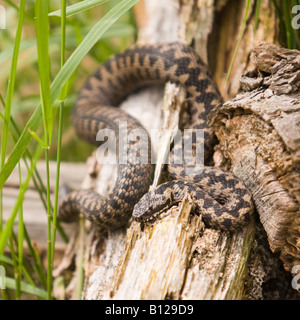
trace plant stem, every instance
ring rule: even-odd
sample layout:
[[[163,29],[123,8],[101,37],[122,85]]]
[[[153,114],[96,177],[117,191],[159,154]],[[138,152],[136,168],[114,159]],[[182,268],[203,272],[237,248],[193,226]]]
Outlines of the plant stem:
[[[225,83],[226,84],[227,84],[235,58],[238,51],[239,46],[243,36],[246,25],[249,9],[251,4],[251,0],[247,0],[246,7],[243,19],[242,26],[237,43],[233,56],[231,60],[229,68],[226,76]]]
[[[52,254],[51,227],[51,212],[50,208],[51,204],[50,197],[50,180],[49,159],[49,153],[48,149],[45,149],[46,174],[47,176],[47,299],[51,301],[52,280],[52,262],[51,264]]]
[[[53,224],[52,235],[51,262],[53,266],[54,254],[55,250],[56,228],[57,221],[58,201],[59,182],[60,174],[61,149],[63,117],[64,102],[65,101],[60,101],[59,112],[58,136],[57,151],[57,160],[56,175],[55,196],[53,214]],[[65,47],[66,23],[66,0],[61,0],[61,68],[65,62]],[[65,98],[66,97],[62,97],[62,100]],[[65,90],[62,91],[65,93]]]
[[[9,125],[11,113],[12,100],[15,82],[17,65],[20,44],[24,17],[25,7],[25,0],[21,0],[20,3],[18,24],[14,43],[14,47],[12,60],[9,80],[7,90],[6,101],[5,105],[4,120],[2,132],[1,154],[0,163],[0,173],[4,167],[7,145],[7,141],[9,129]],[[1,187],[0,198],[1,202],[0,207],[0,233],[2,230],[3,221],[2,192],[2,188]]]
[[[18,274],[17,281],[19,290],[21,290],[22,268],[23,270],[23,249],[24,231],[23,212],[23,204],[21,204],[20,207],[19,211],[18,230]],[[21,170],[21,168],[20,161],[18,166],[19,168],[19,179],[20,185],[22,185]]]

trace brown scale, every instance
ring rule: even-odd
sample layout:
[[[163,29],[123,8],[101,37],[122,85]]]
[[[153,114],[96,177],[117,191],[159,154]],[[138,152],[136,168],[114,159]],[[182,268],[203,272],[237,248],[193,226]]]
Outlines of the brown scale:
[[[96,134],[100,129],[109,128],[118,133],[118,121],[127,121],[127,127],[129,131],[133,129],[144,129],[139,122],[117,107],[126,96],[134,91],[150,84],[163,83],[170,81],[178,84],[186,88],[191,120],[189,128],[203,129],[205,134],[205,159],[208,159],[211,154],[215,138],[213,131],[207,125],[207,114],[222,101],[220,94],[206,66],[196,53],[190,47],[178,42],[164,44],[148,45],[137,45],[115,56],[102,65],[88,81],[81,91],[73,111],[73,123],[78,135],[86,141],[97,145]],[[147,192],[153,178],[153,167],[150,160],[150,140],[149,142],[148,153],[149,164],[138,164],[118,165],[118,177],[113,190],[107,197],[103,198],[98,193],[88,190],[79,190],[71,192],[63,201],[59,210],[59,218],[63,221],[69,222],[77,219],[81,215],[93,221],[99,229],[117,228],[125,224],[130,218],[134,209],[133,216],[139,220],[149,220],[149,207],[154,208],[151,216],[156,216],[161,208],[165,208],[164,200],[170,206],[182,199],[182,192],[169,192],[168,184],[158,187],[157,191],[168,192],[160,197]],[[210,226],[230,230],[241,225],[247,221],[252,211],[251,195],[245,188],[242,183],[230,174],[211,167],[205,167],[203,173],[197,176],[185,177],[183,166],[169,165],[168,169],[173,179],[187,179],[184,185],[178,180],[170,182],[173,188],[191,192],[195,195],[201,196],[196,212],[206,214],[206,221]],[[127,148],[132,148],[136,142],[130,142]],[[142,202],[134,208],[142,197]],[[151,194],[153,197],[150,204]],[[193,187],[194,182],[198,184]]]

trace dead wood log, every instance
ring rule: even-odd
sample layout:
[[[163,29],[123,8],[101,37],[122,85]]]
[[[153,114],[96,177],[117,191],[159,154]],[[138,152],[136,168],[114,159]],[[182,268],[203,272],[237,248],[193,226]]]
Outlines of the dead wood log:
[[[192,205],[187,197],[179,208],[174,208],[165,213],[165,217],[154,224],[142,226],[136,222],[132,223],[127,233],[118,231],[109,234],[104,241],[103,251],[95,261],[99,266],[94,272],[95,264],[87,261],[85,299],[214,299],[242,299],[246,296],[244,283],[248,274],[247,265],[254,237],[254,227],[251,223],[246,229],[231,235],[215,230],[205,229],[200,217],[195,216],[190,213]],[[180,27],[185,25],[176,11],[175,2],[169,1],[162,2],[144,1],[144,6],[140,10],[146,9],[146,15],[148,23],[140,32],[140,41],[154,42],[163,41],[162,36],[167,41],[178,39],[178,32],[176,28],[168,28],[169,25]],[[168,85],[165,90],[165,97],[163,105],[163,120],[160,127],[169,128],[178,127],[179,113],[178,107],[185,96],[174,86]],[[157,149],[158,159],[154,181],[154,185],[158,183],[160,175],[159,155],[163,154],[169,146],[168,140],[163,137]],[[156,118],[152,112],[144,122],[146,127]],[[136,101],[139,108],[146,103],[143,97],[139,95]],[[131,112],[134,104],[131,97],[127,111]],[[207,22],[210,30],[213,12]],[[142,114],[140,110],[135,113],[135,115]],[[203,39],[204,48],[207,39]],[[190,8],[190,2],[185,8]],[[146,104],[149,110],[149,100]],[[151,98],[153,104],[153,92]],[[185,32],[181,30],[179,34]]]
[[[229,163],[234,174],[243,180],[247,187],[251,190],[261,222],[267,234],[270,247],[273,252],[280,252],[280,256],[284,264],[285,269],[291,271],[293,266],[300,265],[300,138],[300,52],[296,50],[288,50],[275,45],[263,42],[251,51],[251,59],[256,68],[242,79],[243,88],[248,90],[222,106],[211,114],[211,123],[220,142],[219,148],[225,162]]]
[[[165,217],[154,224],[142,226],[135,222],[129,223],[129,227],[103,235],[103,238],[95,240],[85,247],[85,281],[83,295],[84,299],[247,299],[251,290],[249,286],[255,277],[249,273],[248,267],[253,251],[255,228],[253,222],[245,229],[232,235],[215,230],[205,228],[200,218],[191,214],[191,204],[188,196],[180,206],[166,212]],[[181,39],[188,43],[193,42],[196,49],[205,61],[211,62],[211,54],[219,50],[212,64],[219,84],[224,84],[224,72],[229,65],[224,62],[228,60],[227,54],[234,51],[233,43],[238,34],[243,12],[246,1],[239,2],[238,13],[230,1],[218,1],[213,6],[211,1],[143,0],[136,9],[140,18],[139,42],[157,42]],[[159,88],[147,89],[129,97],[121,106],[141,121],[147,128],[169,128],[177,125],[179,114],[178,107],[185,94],[175,86],[167,84],[163,103],[163,91]],[[114,171],[100,165],[98,192],[104,194],[110,190],[114,180]],[[232,74],[238,79],[246,66],[247,55],[244,51],[251,46],[253,39],[249,36],[251,30],[241,46],[246,49],[238,56]],[[229,42],[228,46],[224,46],[224,32],[218,40],[213,32],[217,26],[226,30],[230,29],[235,35]],[[163,153],[168,146],[163,138],[156,148],[158,155]],[[156,168],[154,186],[160,180],[161,168],[158,161]],[[225,95],[231,95],[237,91],[236,80],[229,93],[221,89]],[[235,19],[224,18],[220,24],[220,16],[224,14],[235,15]],[[257,280],[260,286],[265,279],[265,275]],[[259,34],[264,39],[264,27]],[[261,7],[269,7],[264,0]],[[252,294],[253,298],[263,296]],[[212,40],[216,40],[212,46]]]

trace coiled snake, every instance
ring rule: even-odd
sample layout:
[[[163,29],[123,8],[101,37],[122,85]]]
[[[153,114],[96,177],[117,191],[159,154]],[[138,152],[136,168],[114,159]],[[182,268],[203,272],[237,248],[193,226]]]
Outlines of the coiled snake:
[[[154,219],[160,213],[182,200],[188,192],[195,205],[195,212],[202,215],[204,222],[211,227],[230,231],[240,227],[248,222],[253,211],[251,199],[251,195],[242,183],[229,172],[212,167],[205,166],[202,174],[186,176],[183,165],[169,164],[168,169],[171,181],[162,184],[148,193],[153,177],[153,167],[150,161],[146,164],[140,163],[132,163],[129,156],[127,164],[119,164],[117,181],[111,193],[106,197],[102,197],[97,193],[90,190],[79,190],[71,192],[63,201],[59,210],[59,219],[68,222],[73,221],[80,215],[87,217],[100,229],[117,228],[127,223],[132,215],[137,221],[146,221]],[[190,47],[178,42],[171,43],[150,45],[137,45],[115,56],[102,65],[88,81],[81,91],[73,111],[72,120],[78,135],[90,143],[97,144],[96,137],[98,131],[104,128],[108,128],[118,133],[120,121],[125,121],[129,130],[143,127],[139,122],[116,106],[129,94],[141,87],[154,83],[170,81],[181,85],[186,89],[189,103],[190,128],[204,130],[205,159],[211,155],[215,139],[213,131],[207,124],[207,117],[209,112],[220,103],[221,99],[219,92],[207,68],[200,58]],[[129,141],[126,148],[134,148],[137,141]]]

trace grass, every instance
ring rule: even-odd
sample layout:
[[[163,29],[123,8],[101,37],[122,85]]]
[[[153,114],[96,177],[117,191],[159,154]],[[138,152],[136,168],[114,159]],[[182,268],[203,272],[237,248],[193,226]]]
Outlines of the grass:
[[[76,87],[82,86],[82,82],[74,88],[73,84],[79,64],[89,57],[94,68],[111,54],[121,49],[134,40],[135,32],[134,24],[129,10],[138,0],[107,1],[90,0],[67,6],[65,0],[53,1],[37,0],[33,3],[25,6],[25,0],[21,0],[18,5],[7,0],[6,12],[18,18],[16,32],[7,29],[1,33],[0,56],[0,64],[10,64],[10,72],[4,71],[0,77],[1,88],[5,87],[5,79],[10,79],[5,93],[0,91],[2,107],[1,116],[3,125],[1,135],[0,178],[0,261],[8,270],[6,285],[9,290],[1,290],[2,299],[21,299],[23,291],[42,299],[51,299],[53,282],[52,275],[55,246],[56,230],[60,231],[65,241],[67,239],[57,221],[58,195],[60,164],[63,157],[62,146],[62,134],[65,123],[64,114],[69,112],[70,106],[74,101],[76,94]],[[22,202],[31,180],[33,180],[46,210],[48,219],[47,238],[47,267],[43,266],[39,253],[31,242],[23,221]],[[3,217],[3,204],[2,189],[5,182],[20,161],[25,161],[27,170],[25,179],[21,180],[21,170],[19,165],[20,183],[20,191],[8,220],[4,224]],[[55,194],[54,204],[50,199],[49,159],[57,159]],[[26,101],[36,107],[22,113],[25,120],[27,112],[32,114],[22,127],[22,121],[15,121],[16,114],[20,114]],[[47,177],[45,182],[41,181],[40,176],[36,169],[37,162],[43,158],[45,162]],[[27,88],[32,92],[28,95],[21,94],[24,87],[22,75],[27,73],[27,69],[31,71],[26,78]],[[25,238],[32,263],[28,265],[28,259],[24,257],[23,246]],[[14,234],[13,227],[18,216],[18,236]],[[67,41],[67,36],[72,35],[72,41]],[[22,62],[23,57],[27,57],[27,64]],[[3,254],[9,251],[11,258]],[[103,8],[96,10],[101,3]],[[77,296],[80,297],[80,284]],[[103,37],[101,46],[98,41]],[[87,74],[92,72],[88,69]]]
[[[79,141],[74,134],[69,122],[70,111],[84,79],[92,73],[102,61],[106,60],[109,56],[125,48],[135,40],[135,26],[130,9],[139,0],[86,0],[80,2],[61,0],[10,1],[6,0],[5,5],[9,23],[6,30],[0,30],[0,120],[1,124],[0,185],[0,263],[7,271],[6,290],[0,290],[1,299],[22,299],[25,293],[38,299],[52,299],[53,280],[52,275],[56,236],[57,231],[64,240],[69,241],[57,219],[59,182],[60,178],[60,162],[69,160],[85,161],[92,148]],[[41,253],[31,241],[23,217],[23,200],[29,185],[32,180],[47,214],[47,264],[43,265]],[[300,0],[284,1],[272,0],[279,23],[283,42],[290,48],[300,49],[300,36],[298,31],[291,28],[292,15],[291,10],[293,5],[300,4]],[[3,221],[3,200],[2,188],[15,167],[19,173],[20,190],[13,208],[7,221]],[[227,75],[227,80],[246,26],[252,0],[246,0],[245,12],[240,34]],[[50,198],[49,160],[55,160],[57,164],[54,197],[53,203]],[[80,299],[83,276],[81,265],[83,253],[81,247],[81,256],[78,256],[78,279],[75,296]],[[44,159],[47,175],[46,181],[42,181],[41,177],[36,167],[37,161]],[[256,0],[254,31],[259,24],[261,0]],[[25,172],[21,172],[21,162],[25,163]],[[18,226],[16,235],[13,228],[16,223],[16,217]],[[25,242],[27,247],[25,255],[23,247]],[[85,232],[81,227],[80,232]]]

